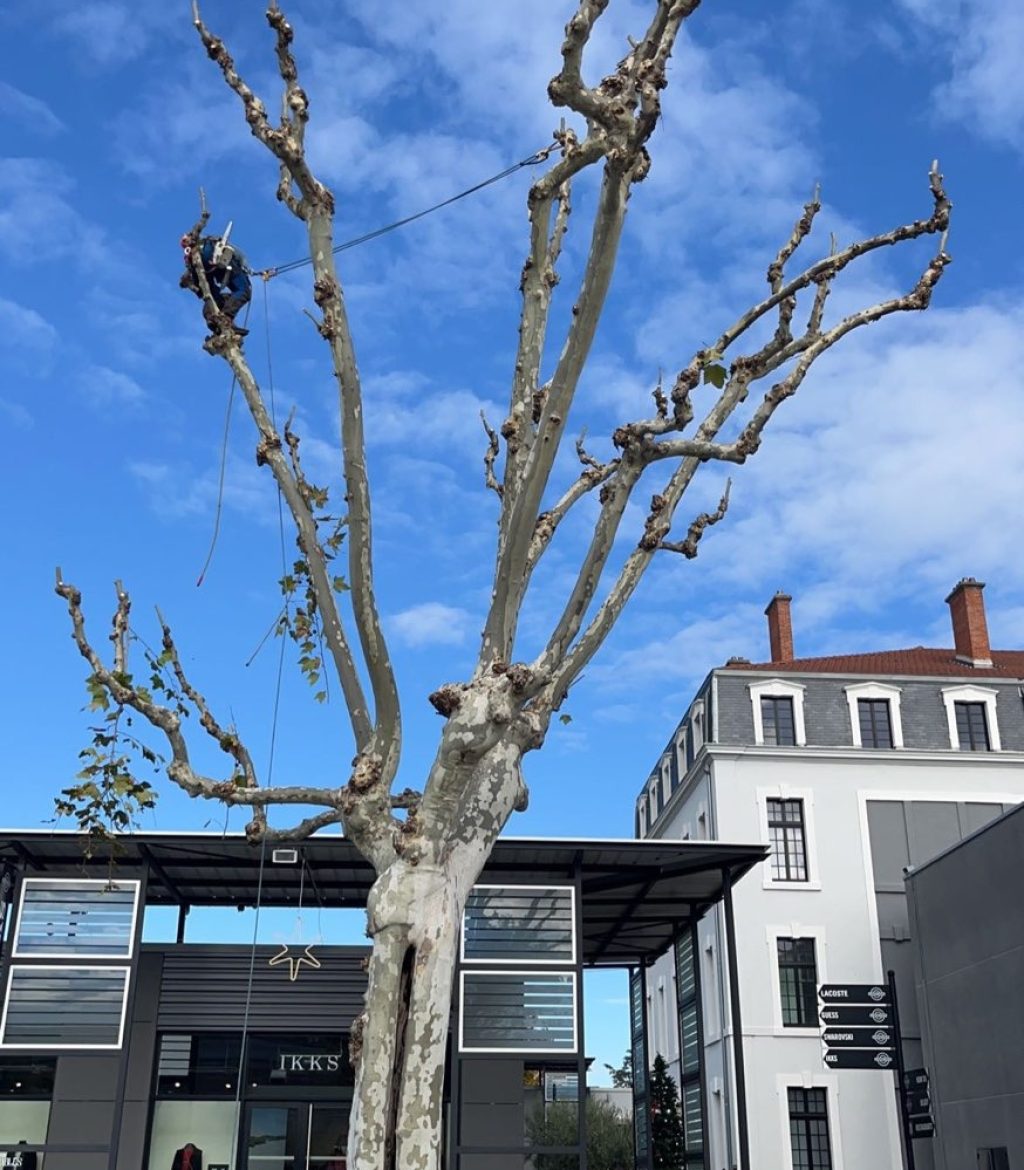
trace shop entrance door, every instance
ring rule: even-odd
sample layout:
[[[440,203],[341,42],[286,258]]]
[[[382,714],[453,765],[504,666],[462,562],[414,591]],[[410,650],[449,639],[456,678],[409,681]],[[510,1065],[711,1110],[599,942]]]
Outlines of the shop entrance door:
[[[260,1103],[249,1103],[247,1108],[239,1170],[347,1170],[345,1153],[347,1138],[349,1106],[317,1103]]]

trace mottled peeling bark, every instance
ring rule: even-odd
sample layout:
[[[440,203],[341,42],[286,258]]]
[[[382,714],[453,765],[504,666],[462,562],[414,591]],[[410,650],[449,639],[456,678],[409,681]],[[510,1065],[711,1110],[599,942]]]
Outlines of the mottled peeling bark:
[[[368,913],[373,945],[360,1050],[356,1062],[356,1082],[348,1153],[350,1166],[365,1170],[436,1170],[440,1157],[440,1112],[458,931],[466,895],[478,875],[466,870],[453,853],[449,870],[432,866],[421,868],[398,863],[380,878],[374,888]]]

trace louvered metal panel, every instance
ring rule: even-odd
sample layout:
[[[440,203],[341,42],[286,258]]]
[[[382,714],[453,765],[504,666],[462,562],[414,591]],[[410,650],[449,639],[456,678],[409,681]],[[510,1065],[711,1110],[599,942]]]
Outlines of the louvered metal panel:
[[[109,966],[100,968],[66,966],[12,965],[7,987],[0,1040],[4,1046],[26,1048],[115,1048],[120,1047],[128,985],[129,968]]]
[[[467,900],[463,923],[463,961],[469,963],[481,962],[526,963],[572,963],[575,958],[575,890],[568,886],[503,886],[478,885],[474,887]]]
[[[576,975],[566,973],[465,971],[462,976],[460,1023],[460,1046],[463,1051],[576,1052]]]
[[[17,933],[13,952],[16,957],[47,958],[130,958],[140,884],[135,881],[122,882],[26,878],[22,881]]]
[[[328,949],[311,948],[321,967],[300,966],[295,981],[290,980],[288,962],[269,968],[268,961],[281,947],[258,947],[256,954],[247,1026],[250,1031],[300,1031],[318,1027],[345,1032],[362,1009],[367,979],[361,963],[366,952],[360,948]],[[250,948],[193,945],[165,950],[157,1027],[162,1031],[184,1032],[241,1030],[243,1023],[250,966]],[[302,954],[302,948],[293,948],[293,953]]]

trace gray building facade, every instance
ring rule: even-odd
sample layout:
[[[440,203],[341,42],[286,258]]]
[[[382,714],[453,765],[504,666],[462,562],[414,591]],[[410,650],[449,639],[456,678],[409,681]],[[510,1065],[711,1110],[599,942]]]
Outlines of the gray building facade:
[[[923,1061],[930,1078],[929,1092],[936,1129],[934,1144],[936,1170],[1006,1170],[1024,1166],[1024,879],[1020,873],[1024,854],[1024,809],[1021,805],[928,862],[912,868],[906,880],[924,1050]]]
[[[825,1060],[816,990],[821,984],[874,984],[894,970],[900,1004],[903,1053],[908,1068],[926,1064],[915,988],[914,941],[904,876],[1024,801],[1024,651],[990,648],[980,582],[967,578],[948,596],[954,645],[805,658],[795,656],[789,596],[778,594],[766,609],[772,658],[758,664],[734,657],[707,675],[642,787],[636,806],[636,835],[661,840],[760,839],[771,849],[760,875],[736,892],[736,927],[741,952],[736,981],[724,963],[721,912],[700,925],[698,943],[705,974],[702,1065],[711,1084],[707,1170],[728,1170],[737,1162],[744,1105],[750,1138],[749,1170],[859,1170],[860,1166],[897,1170],[904,1165],[891,1071],[853,1069]],[[652,974],[650,1004],[652,1046],[685,1078],[688,1060],[667,1024],[674,1012],[674,973],[663,963]],[[916,1170],[937,1168],[931,1137],[914,1140]],[[733,1057],[735,1033],[742,1033],[743,1070]],[[740,1101],[738,1078],[745,1074],[746,1102]]]

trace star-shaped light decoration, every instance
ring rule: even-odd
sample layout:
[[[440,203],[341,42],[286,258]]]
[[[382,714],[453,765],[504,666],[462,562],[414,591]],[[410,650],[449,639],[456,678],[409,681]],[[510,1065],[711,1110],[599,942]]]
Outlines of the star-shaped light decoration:
[[[314,969],[322,968],[319,960],[312,952],[312,945],[307,945],[301,954],[291,956],[289,944],[284,944],[282,950],[268,960],[268,966],[272,967],[284,963],[289,963],[289,978],[293,983],[298,978],[300,967],[304,964]]]

